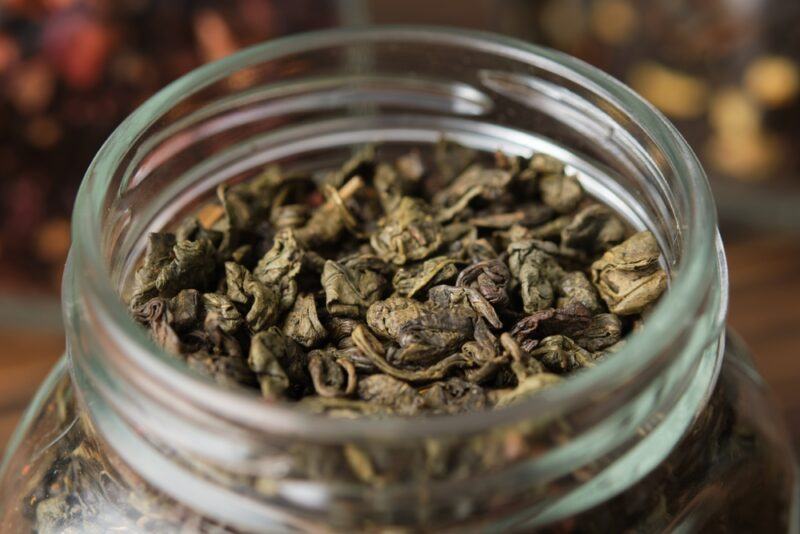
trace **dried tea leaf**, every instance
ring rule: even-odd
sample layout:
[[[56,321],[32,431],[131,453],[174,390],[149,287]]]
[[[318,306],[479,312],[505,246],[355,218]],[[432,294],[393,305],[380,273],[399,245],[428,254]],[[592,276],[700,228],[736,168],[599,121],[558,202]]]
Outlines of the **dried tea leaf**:
[[[609,348],[619,342],[622,338],[622,325],[619,317],[611,313],[602,313],[592,317],[590,324],[582,331],[571,336],[575,342],[583,348],[591,352],[598,352]]]
[[[390,363],[403,367],[410,367],[430,365],[439,361],[444,357],[459,351],[462,344],[472,336],[474,320],[471,316],[458,313],[452,313],[449,309],[437,308],[402,324],[398,329],[397,340],[401,350],[395,352],[389,359]]]
[[[233,302],[249,307],[245,319],[252,332],[258,332],[272,325],[276,322],[281,310],[280,294],[254,277],[246,267],[233,262],[225,262],[227,296]]]
[[[408,370],[398,368],[387,362],[385,349],[381,342],[362,325],[358,325],[354,330],[352,336],[354,344],[380,371],[384,373],[407,382],[428,382],[441,379],[454,369],[468,365],[468,361],[462,354],[455,354],[442,359],[436,363],[420,370]]]
[[[487,396],[483,388],[471,382],[456,377],[452,377],[444,381],[435,382],[420,391],[427,408],[437,413],[453,413],[482,410],[488,406]]]
[[[508,263],[510,270],[518,285],[523,304],[523,308],[526,313],[531,313],[551,307],[555,301],[555,291],[553,286],[558,282],[563,274],[563,270],[552,256],[538,249],[534,240],[513,241],[508,248]]]
[[[345,359],[336,359],[327,351],[313,350],[308,355],[309,359],[308,368],[314,388],[317,394],[323,397],[340,397],[352,395],[356,390],[358,380],[355,367],[351,362]]]
[[[559,213],[570,213],[575,209],[583,198],[583,189],[575,176],[559,174],[548,174],[541,178],[539,184],[542,201]]]
[[[549,373],[540,373],[528,377],[517,385],[514,389],[508,390],[498,390],[494,391],[494,406],[500,408],[524,400],[545,389],[558,384],[564,379],[557,375]]]
[[[370,242],[373,248],[380,257],[386,261],[401,265],[411,261],[426,259],[442,245],[442,226],[435,220],[432,209],[421,199],[406,196],[402,197],[395,208],[379,221],[379,230],[370,236]]]
[[[321,323],[318,316],[314,296],[310,294],[300,294],[295,301],[293,308],[289,311],[283,326],[283,331],[285,335],[291,338],[304,347],[309,348],[316,346],[327,337],[327,332],[325,328]]]
[[[174,235],[165,233],[150,233],[148,237],[147,247],[142,265],[136,270],[132,295],[130,301],[130,306],[133,310],[159,294],[156,284],[156,280],[163,269],[173,260],[173,248],[176,242]]]
[[[438,256],[419,263],[411,264],[397,270],[392,281],[395,291],[401,296],[412,297],[430,287],[450,281],[458,275],[458,269],[455,260],[446,256]]]
[[[271,327],[266,330],[258,333],[253,336],[247,363],[258,378],[258,382],[264,397],[271,399],[281,397],[293,386],[302,390],[309,381],[306,368],[307,362],[305,355],[299,346],[291,339],[286,336],[276,327]]]
[[[385,275],[388,271],[383,261],[375,256],[367,255],[357,255],[337,261],[330,260],[326,261],[321,278],[321,283],[324,289],[327,309],[330,314],[334,315],[357,318],[364,316],[369,306],[380,299],[387,284]]]
[[[416,389],[403,381],[386,374],[373,374],[360,379],[358,383],[358,397],[362,400],[374,404],[391,408],[394,413],[405,415],[414,415],[422,408],[425,402]]]
[[[621,315],[629,315],[641,312],[656,300],[666,288],[666,273],[659,267],[660,250],[652,232],[644,231],[635,234],[622,243],[609,250],[591,266],[592,280],[611,312]]]
[[[538,346],[538,340],[556,334],[562,334],[571,336],[583,331],[591,324],[591,313],[580,302],[569,307],[557,309],[551,308],[538,311],[520,320],[511,330],[511,334],[524,350],[531,351]]]
[[[250,201],[249,196],[245,190],[235,187],[230,187],[225,184],[220,184],[217,189],[217,194],[224,211],[225,219],[224,230],[236,232],[250,229],[253,224],[255,214],[255,210]]]
[[[282,231],[275,235],[272,247],[259,261],[253,273],[256,278],[266,286],[278,291],[280,298],[280,310],[288,310],[292,306],[297,294],[297,284],[296,279],[302,267],[304,254],[295,237],[293,230],[288,229]]]
[[[409,298],[401,297],[389,297],[388,299],[375,302],[367,309],[366,319],[367,323],[372,330],[380,336],[387,339],[397,340],[401,326],[408,322],[419,318],[427,312],[425,304]]]
[[[182,344],[180,339],[172,327],[173,317],[169,309],[169,305],[167,300],[156,296],[133,310],[134,317],[139,321],[149,326],[150,330],[151,336],[156,343],[166,351],[176,355],[182,353]]]
[[[211,242],[206,239],[201,239],[197,241],[178,241],[173,248],[173,259],[161,269],[155,281],[155,286],[161,296],[173,297],[182,289],[204,289],[210,284],[216,270],[215,250]]]
[[[222,355],[214,355],[204,352],[197,352],[186,355],[186,361],[189,367],[205,375],[210,377],[219,384],[227,387],[248,386],[255,384],[255,376],[248,366],[246,362],[241,356]]]
[[[203,310],[202,297],[201,293],[194,289],[186,289],[181,291],[169,301],[169,310],[172,316],[172,326],[178,332],[184,333],[200,327],[202,323],[202,314]]]
[[[520,240],[527,238],[532,239],[549,240],[560,239],[563,231],[567,227],[571,224],[574,218],[572,215],[563,215],[547,222],[524,231],[524,236],[520,236]]]
[[[235,332],[242,326],[243,322],[241,315],[239,311],[232,300],[226,296],[216,293],[206,293],[202,295],[204,307],[206,312],[205,321],[206,325],[213,324],[221,329],[225,334],[231,334]]]
[[[505,354],[511,361],[511,368],[517,384],[521,384],[527,380],[530,376],[544,373],[544,367],[526,351],[520,345],[509,333],[505,332],[500,337],[500,343],[503,348]]]
[[[333,187],[339,188],[349,179],[355,176],[372,176],[375,156],[375,147],[372,145],[367,145],[360,148],[337,170],[326,175],[324,179],[324,183]]]
[[[537,153],[532,156],[527,167],[539,175],[563,175],[565,172],[565,166],[563,162],[552,156],[541,153]]]
[[[519,225],[527,227],[542,224],[552,219],[554,212],[550,207],[538,204],[534,204],[512,212],[495,213],[483,214],[469,219],[469,224],[482,228],[507,229],[515,225]]]
[[[501,169],[489,169],[477,164],[473,164],[460,174],[445,188],[435,194],[432,201],[439,206],[452,206],[465,197],[470,199],[478,197],[488,200],[496,199],[505,192],[511,181],[511,173]]]
[[[539,361],[550,371],[558,374],[562,374],[571,372],[581,368],[590,367],[595,365],[594,359],[590,353],[579,346],[569,337],[562,335],[555,335],[544,338],[536,348],[530,352],[531,356]]]
[[[453,315],[461,315],[468,316],[474,319],[481,317],[487,321],[493,328],[502,328],[502,323],[491,303],[480,293],[475,289],[467,287],[458,287],[442,285],[429,289],[427,301],[430,305],[449,312]]]
[[[593,314],[602,312],[604,308],[596,289],[586,275],[580,271],[572,271],[564,274],[559,280],[557,286],[557,292],[559,296],[557,302],[558,308],[566,308],[576,304],[581,304]]]
[[[561,245],[568,248],[577,249],[590,253],[602,252],[623,241],[626,234],[626,229],[622,221],[608,207],[597,204],[593,204],[579,211],[572,220],[561,232]]]
[[[323,190],[327,198],[326,202],[314,212],[305,225],[295,230],[295,235],[298,242],[310,248],[334,242],[338,239],[344,229],[348,227],[354,227],[356,223],[354,217],[347,207],[345,203],[364,187],[364,180],[359,176],[354,176],[338,189],[329,186]]]
[[[508,287],[511,282],[511,272],[504,262],[498,259],[491,259],[478,262],[466,268],[460,272],[456,283],[456,287],[467,287],[477,290],[489,303],[498,308],[502,309],[507,307],[510,301]]]

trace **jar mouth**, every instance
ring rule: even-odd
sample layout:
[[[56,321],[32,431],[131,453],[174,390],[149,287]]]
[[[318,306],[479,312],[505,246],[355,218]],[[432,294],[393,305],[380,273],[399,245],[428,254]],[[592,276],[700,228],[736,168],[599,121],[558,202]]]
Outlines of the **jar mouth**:
[[[586,63],[556,51],[489,33],[448,28],[393,26],[375,28],[327,30],[288,37],[258,45],[197,69],[172,83],[145,102],[116,129],[96,155],[87,172],[77,198],[73,220],[73,266],[76,276],[88,281],[80,298],[88,302],[94,318],[119,348],[119,365],[139,376],[146,375],[189,403],[241,425],[271,433],[322,439],[365,439],[430,437],[479,431],[531,418],[531,414],[562,413],[588,402],[599,393],[620,391],[645,372],[662,353],[683,334],[706,300],[708,287],[720,280],[726,285],[725,268],[716,234],[716,213],[707,179],[693,151],[668,120],[626,86]],[[301,411],[288,404],[270,403],[245,391],[223,389],[183,365],[176,358],[157,347],[129,313],[114,284],[110,266],[104,253],[103,217],[108,208],[106,200],[115,169],[126,162],[130,148],[156,120],[183,99],[211,83],[247,67],[288,54],[330,46],[388,41],[458,46],[536,64],[576,81],[604,98],[615,102],[626,114],[637,119],[670,162],[682,194],[691,200],[685,220],[679,221],[678,233],[683,251],[669,289],[649,315],[642,329],[629,337],[621,351],[588,372],[580,373],[556,388],[547,389],[526,400],[502,409],[430,417],[370,419],[337,419]],[[716,325],[722,325],[725,312],[725,286]],[[708,343],[718,336],[718,328],[709,333]],[[76,298],[65,291],[65,302]]]

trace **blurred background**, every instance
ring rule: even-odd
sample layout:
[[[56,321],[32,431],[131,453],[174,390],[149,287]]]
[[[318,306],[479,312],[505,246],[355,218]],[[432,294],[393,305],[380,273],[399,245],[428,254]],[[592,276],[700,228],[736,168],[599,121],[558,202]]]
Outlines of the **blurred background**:
[[[307,30],[346,25],[417,23],[467,27],[494,31],[563,50],[577,56],[623,80],[659,108],[677,125],[701,158],[715,190],[731,272],[730,322],[753,349],[758,367],[773,390],[796,439],[800,437],[800,335],[800,291],[800,26],[800,0],[369,0],[0,0],[0,444],[4,444],[38,385],[64,348],[58,299],[61,273],[69,246],[70,212],[81,178],[95,152],[118,123],[155,91],[193,68],[260,41]]]

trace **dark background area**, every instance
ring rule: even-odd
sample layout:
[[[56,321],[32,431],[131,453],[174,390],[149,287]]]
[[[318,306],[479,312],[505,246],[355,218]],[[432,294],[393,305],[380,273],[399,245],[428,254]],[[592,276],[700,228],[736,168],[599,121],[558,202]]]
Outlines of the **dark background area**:
[[[0,442],[4,444],[39,383],[64,350],[58,296],[62,268],[68,251],[71,207],[82,175],[101,143],[121,120],[153,92],[197,66],[266,39],[315,28],[371,23],[416,23],[450,25],[495,31],[560,49],[587,60],[633,86],[675,122],[703,160],[718,201],[731,274],[730,323],[752,347],[757,366],[774,393],[796,439],[800,437],[800,306],[800,181],[800,57],[800,2],[789,0],[738,2],[730,0],[504,0],[403,0],[237,0],[215,1],[162,0],[0,0]]]

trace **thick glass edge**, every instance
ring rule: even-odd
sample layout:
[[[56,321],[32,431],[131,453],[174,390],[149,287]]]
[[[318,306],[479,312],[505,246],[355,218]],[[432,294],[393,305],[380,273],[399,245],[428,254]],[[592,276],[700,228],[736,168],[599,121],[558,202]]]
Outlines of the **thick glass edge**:
[[[665,117],[621,83],[584,62],[558,52],[494,34],[450,28],[391,26],[366,28],[325,30],[284,38],[251,47],[229,57],[197,69],[167,86],[142,105],[115,130],[92,161],[81,186],[73,215],[73,240],[76,251],[76,274],[90,281],[91,293],[83,296],[101,313],[101,317],[139,367],[149,371],[174,388],[246,424],[272,431],[319,435],[391,437],[400,434],[417,436],[469,431],[514,422],[536,412],[570,409],[586,391],[615,387],[632,378],[660,349],[666,347],[679,331],[676,325],[690,320],[717,274],[710,267],[719,253],[715,241],[716,213],[704,171],[685,141]],[[620,352],[602,366],[517,405],[488,414],[480,412],[410,422],[404,419],[333,421],[323,416],[302,413],[289,407],[268,404],[243,392],[224,390],[185,369],[157,347],[132,320],[114,288],[101,251],[100,221],[103,202],[112,172],[130,146],[152,122],[178,100],[237,70],[287,54],[321,47],[403,39],[479,49],[546,66],[557,73],[578,79],[596,92],[611,99],[642,122],[664,151],[691,195],[691,227],[685,228],[688,236],[685,255],[678,267],[680,274],[651,315],[642,332],[634,335]],[[709,332],[709,342],[717,333]]]

